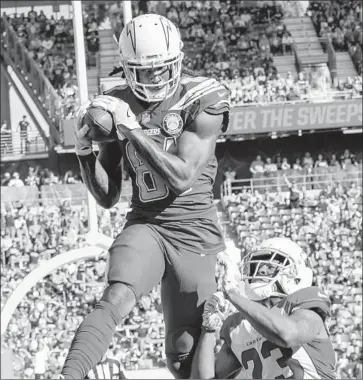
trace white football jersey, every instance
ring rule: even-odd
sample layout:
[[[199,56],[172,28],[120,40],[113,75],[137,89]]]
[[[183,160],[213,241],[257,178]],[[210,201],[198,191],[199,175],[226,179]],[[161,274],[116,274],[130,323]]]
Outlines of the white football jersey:
[[[335,378],[335,356],[333,347],[329,338],[317,339],[300,347],[288,348],[280,347],[266,339],[254,329],[250,323],[242,317],[240,313],[236,313],[227,318],[221,332],[221,336],[229,346],[240,363],[242,367],[234,378],[241,379],[272,379],[276,378],[309,379]],[[300,290],[288,296],[271,309],[271,313],[290,314],[295,308],[309,308],[320,309],[325,315],[329,308],[329,300],[318,296],[319,292],[318,288],[312,287]]]

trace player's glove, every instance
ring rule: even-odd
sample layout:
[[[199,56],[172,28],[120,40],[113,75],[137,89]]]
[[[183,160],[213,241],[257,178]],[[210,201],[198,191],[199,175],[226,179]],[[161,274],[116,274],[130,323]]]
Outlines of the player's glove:
[[[221,284],[222,290],[227,297],[232,290],[239,291],[241,282],[242,282],[242,278],[239,267],[237,262],[229,258],[226,255],[220,258],[219,262],[222,267],[221,280]]]
[[[92,146],[92,140],[86,136],[89,130],[89,125],[82,125],[83,118],[87,111],[87,108],[90,106],[91,102],[87,101],[80,106],[76,112],[74,120],[74,124],[75,146],[75,151],[78,156],[82,156],[90,154],[93,151]]]
[[[211,332],[220,330],[224,321],[228,314],[229,307],[229,303],[224,297],[222,292],[215,292],[211,298],[206,301],[204,307],[202,327],[203,329]]]
[[[130,108],[129,104],[120,99],[112,96],[104,95],[96,96],[90,105],[98,107],[107,111],[111,113],[117,130],[117,134],[120,140],[124,140],[126,132],[136,129],[140,129],[141,127],[137,120],[135,115]]]

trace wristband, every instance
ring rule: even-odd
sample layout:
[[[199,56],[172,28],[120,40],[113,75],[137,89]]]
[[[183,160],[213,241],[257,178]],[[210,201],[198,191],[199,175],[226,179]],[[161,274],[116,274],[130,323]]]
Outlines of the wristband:
[[[201,329],[206,332],[209,333],[217,332],[216,331],[216,329],[213,329],[213,328],[202,325]]]

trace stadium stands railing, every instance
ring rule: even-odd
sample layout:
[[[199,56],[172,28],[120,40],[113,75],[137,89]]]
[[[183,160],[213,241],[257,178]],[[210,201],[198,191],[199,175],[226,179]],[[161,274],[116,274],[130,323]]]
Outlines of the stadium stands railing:
[[[2,32],[1,39],[1,54],[3,59],[8,55],[8,60],[7,64],[13,63],[18,72],[22,75],[28,85],[33,91],[32,97],[35,103],[39,106],[39,110],[49,123],[53,131],[53,137],[58,144],[60,141],[59,132],[57,128],[61,120],[66,116],[63,108],[61,99],[38,65],[29,54],[25,46],[19,41],[17,36],[12,27],[8,22],[4,16],[1,19]]]
[[[42,136],[38,132],[34,131],[35,132],[28,132],[27,135],[26,140],[21,137],[20,133],[4,134],[1,135],[1,154],[2,158],[24,154],[28,155],[40,153],[44,153],[48,152],[48,148]]]
[[[317,168],[313,169],[310,173],[306,173],[298,175],[292,170],[288,170],[280,173],[276,176],[267,177],[263,175],[247,179],[241,179],[230,181],[226,180],[221,185],[220,192],[222,201],[226,197],[230,197],[232,194],[241,191],[244,187],[253,190],[251,191],[257,190],[261,192],[268,190],[272,192],[279,190],[284,191],[288,191],[288,186],[283,174],[284,173],[289,182],[293,182],[297,184],[300,191],[302,186],[308,190],[317,189],[321,189],[328,185],[340,183],[344,186],[349,186],[352,182],[356,182],[359,186],[362,182],[362,163],[349,170],[330,170],[324,170]]]

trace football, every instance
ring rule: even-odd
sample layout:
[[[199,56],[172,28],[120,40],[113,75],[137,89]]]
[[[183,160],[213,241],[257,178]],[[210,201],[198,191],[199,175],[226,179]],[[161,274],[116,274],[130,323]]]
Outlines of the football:
[[[87,135],[92,141],[99,142],[104,142],[117,140],[116,128],[114,124],[112,116],[109,112],[99,108],[95,107],[89,107],[83,119],[83,125],[88,124],[89,128]]]

